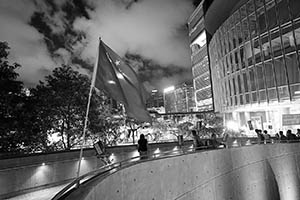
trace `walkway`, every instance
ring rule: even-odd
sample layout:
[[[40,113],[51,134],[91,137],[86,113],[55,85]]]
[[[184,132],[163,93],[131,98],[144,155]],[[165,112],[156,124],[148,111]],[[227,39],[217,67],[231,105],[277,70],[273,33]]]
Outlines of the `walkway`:
[[[5,199],[8,200],[49,200],[58,192],[64,187],[68,184],[62,184],[64,185],[54,186],[56,187],[47,188],[45,189],[32,192],[31,192],[17,196],[11,198]]]

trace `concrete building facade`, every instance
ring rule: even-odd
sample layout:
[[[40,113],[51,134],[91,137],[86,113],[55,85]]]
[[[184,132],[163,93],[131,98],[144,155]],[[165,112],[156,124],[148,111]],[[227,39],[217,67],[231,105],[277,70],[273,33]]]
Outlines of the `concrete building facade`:
[[[208,42],[215,111],[220,112],[224,114],[225,122],[234,121],[249,134],[256,128],[268,130],[272,133],[278,132],[280,130],[292,129],[294,131],[300,127],[300,35],[300,0],[231,0],[225,6],[222,0],[209,0],[204,2],[206,8],[205,13],[205,25],[209,38]]]

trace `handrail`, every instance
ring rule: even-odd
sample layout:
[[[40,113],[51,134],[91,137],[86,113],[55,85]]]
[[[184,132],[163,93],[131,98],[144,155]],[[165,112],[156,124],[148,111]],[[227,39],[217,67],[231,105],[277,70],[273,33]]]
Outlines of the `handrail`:
[[[71,190],[71,189],[80,187],[80,185],[92,179],[92,178],[100,176],[109,172],[115,169],[119,169],[123,168],[129,164],[134,164],[139,162],[143,162],[151,160],[160,159],[162,158],[176,156],[194,152],[196,150],[203,150],[209,148],[206,146],[196,148],[192,147],[185,147],[174,150],[164,151],[165,152],[154,153],[148,156],[147,156],[146,160],[143,156],[138,156],[129,158],[116,163],[109,164],[87,173],[77,178],[65,187],[52,198],[52,200],[58,200],[62,198],[65,194]]]
[[[51,200],[59,200],[65,196],[68,192],[75,188],[77,188],[84,183],[96,177],[98,177],[114,170],[119,170],[121,169],[137,163],[153,160],[176,156],[188,154],[199,152],[199,150],[218,149],[221,147],[216,147],[212,145],[196,147],[193,146],[191,147],[184,146],[180,148],[162,152],[157,153],[153,153],[149,155],[143,156],[137,156],[126,159],[119,162],[110,164],[100,167],[100,168],[87,173],[77,178],[70,183],[54,196]],[[292,143],[300,141],[300,139],[292,140],[275,140],[272,138],[267,141],[266,140],[262,141],[259,140],[255,141],[250,141],[250,143],[246,143],[243,145],[241,143],[236,145],[233,144],[227,147],[223,146],[223,148],[234,148],[242,146],[256,145],[257,144],[261,145],[266,144]]]

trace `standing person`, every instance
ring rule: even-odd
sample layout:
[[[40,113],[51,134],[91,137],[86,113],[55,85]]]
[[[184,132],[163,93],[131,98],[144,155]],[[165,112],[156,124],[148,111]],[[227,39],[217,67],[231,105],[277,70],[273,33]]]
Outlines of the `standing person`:
[[[296,135],[299,139],[300,135],[300,129],[297,129]]]
[[[200,139],[199,135],[197,135],[196,130],[192,130],[193,141],[194,145],[194,149],[198,150],[196,149],[199,149],[202,145],[203,147],[203,145]]]
[[[260,144],[264,142],[264,137],[261,130],[259,129],[255,129],[255,131],[257,135],[258,140],[257,143]]]
[[[269,142],[270,138],[270,135],[269,135],[267,130],[262,131],[265,133],[263,134],[264,138],[265,144]]]
[[[147,138],[146,140],[144,134],[142,134],[141,133],[140,138],[138,141],[138,151],[140,154],[141,159],[143,159],[147,158],[148,150],[148,143]]]
[[[280,136],[277,132],[275,135],[275,141],[276,143],[280,142]]]

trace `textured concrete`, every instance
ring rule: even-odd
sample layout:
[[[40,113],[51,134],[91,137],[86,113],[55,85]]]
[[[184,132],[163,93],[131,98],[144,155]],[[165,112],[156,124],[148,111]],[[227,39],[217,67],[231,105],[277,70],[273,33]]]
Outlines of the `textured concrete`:
[[[54,198],[55,194],[65,187],[68,184],[64,184],[62,185],[61,185],[45,189],[32,192],[27,193],[13,197],[9,198],[6,198],[6,200],[50,200],[53,196]]]
[[[42,190],[62,184],[75,178],[77,171],[79,154],[79,150],[74,150],[70,151],[44,154],[37,154],[20,157],[0,159],[0,199],[6,198],[33,192],[38,190]],[[118,162],[139,155],[136,149],[136,145],[112,147],[107,148],[108,154],[112,153],[115,155],[111,158],[114,162]],[[84,152],[84,159],[81,164],[81,174],[83,174],[101,167],[103,164],[100,160],[96,158],[94,149],[86,149]],[[167,151],[172,149],[177,145],[176,141],[172,143],[159,143],[150,145],[150,151],[154,151],[158,148],[162,151]]]
[[[172,199],[183,200],[191,200],[195,199],[208,200],[293,200],[300,200],[300,183],[299,179],[300,175],[300,144],[278,144],[256,145],[245,147],[207,151],[169,158],[146,162],[125,168],[112,174],[104,179],[98,178],[83,186],[70,195],[67,199],[104,200],[144,200],[168,200]]]

